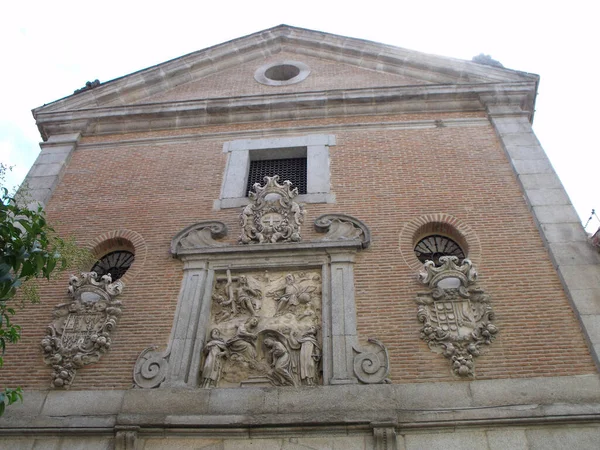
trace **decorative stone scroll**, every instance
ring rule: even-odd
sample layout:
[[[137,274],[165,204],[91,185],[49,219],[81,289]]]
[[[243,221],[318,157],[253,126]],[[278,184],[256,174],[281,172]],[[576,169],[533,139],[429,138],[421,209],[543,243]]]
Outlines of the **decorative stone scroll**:
[[[423,270],[419,275],[419,281],[430,288],[430,292],[418,294],[416,301],[419,306],[417,316],[422,324],[421,337],[434,352],[442,354],[452,361],[452,372],[459,377],[474,377],[474,358],[482,353],[481,345],[490,345],[498,331],[496,326],[491,323],[494,318],[489,296],[475,286],[477,274],[469,260],[465,259],[459,267],[458,258],[454,256],[441,256],[440,260],[441,266],[436,267],[432,261],[427,261],[423,266]]]
[[[320,364],[321,358],[321,273],[314,270],[286,272],[256,272],[234,273],[227,269],[226,273],[216,276],[212,297],[211,320],[204,350],[204,361],[202,367],[201,386],[205,388],[220,387],[261,386],[311,386],[322,383]]]
[[[96,272],[81,273],[81,278],[71,275],[68,292],[74,300],[58,305],[53,312],[54,320],[47,328],[47,335],[41,340],[41,345],[45,363],[52,366],[54,370],[51,385],[55,388],[69,388],[73,381],[77,370],[85,365],[96,362],[100,359],[101,355],[109,350],[111,343],[110,335],[117,323],[118,318],[121,313],[121,302],[113,299],[122,292],[124,286],[121,281],[112,282],[111,278],[108,274],[98,280]]]
[[[276,175],[272,177],[264,177],[265,185],[263,186],[258,183],[254,184],[253,188],[255,192],[249,191],[251,202],[244,208],[240,216],[242,232],[239,240],[241,244],[258,243],[296,242],[301,241],[300,229],[304,219],[305,210],[303,206],[293,201],[298,194],[297,188],[291,189],[292,183],[286,179],[281,186],[278,182],[280,177]]]
[[[217,221],[201,222],[187,227],[178,233],[173,239],[171,243],[171,254],[175,256],[186,250],[201,248],[225,246],[225,244],[214,240],[217,238],[221,238],[227,235],[227,228],[224,223]]]
[[[351,216],[343,214],[326,214],[317,218],[314,223],[315,229],[319,232],[328,233],[321,239],[324,241],[349,240],[359,239],[362,243],[362,248],[367,248],[370,244],[371,237],[368,227],[361,221]]]
[[[360,382],[367,384],[392,383],[388,378],[389,372],[389,355],[384,344],[378,340],[373,338],[368,339],[369,347],[362,349],[354,347],[353,349],[356,354],[354,358],[354,373]]]

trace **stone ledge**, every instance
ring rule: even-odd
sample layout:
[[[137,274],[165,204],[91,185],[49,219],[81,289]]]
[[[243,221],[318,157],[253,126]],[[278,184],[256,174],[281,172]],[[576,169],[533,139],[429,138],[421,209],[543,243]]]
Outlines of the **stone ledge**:
[[[600,378],[594,374],[584,376],[473,381],[469,382],[324,386],[312,388],[247,388],[204,390],[170,389],[111,391],[38,391],[32,394],[33,404],[8,409],[0,424],[0,430],[43,427],[50,429],[97,427],[109,427],[115,424],[157,427],[188,426],[198,427],[287,425],[301,427],[317,424],[327,426],[338,424],[355,425],[394,420],[402,426],[429,427],[501,423],[587,422],[600,422]]]

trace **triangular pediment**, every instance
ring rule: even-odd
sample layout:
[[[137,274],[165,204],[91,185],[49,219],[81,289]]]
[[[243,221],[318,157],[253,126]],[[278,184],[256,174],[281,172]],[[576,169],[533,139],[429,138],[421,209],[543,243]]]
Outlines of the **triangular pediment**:
[[[368,89],[400,86],[455,85],[538,81],[535,75],[444,57],[436,56],[367,41],[282,25],[237,39],[166,62],[108,82],[33,110],[34,115],[97,108],[164,103],[170,104],[195,100],[322,91]],[[261,85],[254,78],[255,71],[264,64],[291,59],[305,63],[310,69],[310,75],[300,83],[280,86]]]
[[[428,84],[430,82],[402,75],[360,67],[355,65],[302,54],[287,50],[283,50],[270,56],[258,58],[220,71],[141,99],[135,103],[140,104],[176,102],[209,98],[219,98],[255,95],[266,95],[287,93],[372,88],[388,86],[407,86]],[[310,73],[305,79],[298,83],[274,86],[262,84],[256,81],[255,73],[265,66],[272,66],[285,61],[301,62],[309,68]]]

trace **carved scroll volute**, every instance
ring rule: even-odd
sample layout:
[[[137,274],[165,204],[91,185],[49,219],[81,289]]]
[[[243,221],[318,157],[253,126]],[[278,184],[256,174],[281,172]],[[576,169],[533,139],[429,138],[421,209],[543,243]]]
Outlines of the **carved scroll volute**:
[[[276,175],[272,177],[264,177],[265,185],[255,183],[253,187],[255,192],[250,191],[249,196],[251,203],[246,206],[240,215],[240,223],[242,230],[239,240],[240,244],[263,243],[292,242],[301,242],[301,226],[304,220],[305,211],[303,206],[292,200],[299,194],[297,188],[291,189],[292,183],[286,179],[281,186],[278,182],[280,177]]]
[[[95,272],[81,273],[81,278],[71,276],[68,289],[68,293],[73,299],[69,302],[61,304],[56,307],[53,314],[54,320],[47,328],[47,335],[41,340],[41,345],[45,363],[52,366],[54,370],[51,386],[57,388],[69,388],[73,381],[77,370],[85,365],[99,361],[102,354],[107,352],[111,345],[111,334],[121,313],[121,302],[113,299],[122,292],[124,285],[120,280],[112,283],[111,276],[105,275],[99,279]]]
[[[328,233],[321,239],[325,241],[354,240],[361,241],[362,248],[367,248],[370,244],[371,240],[370,231],[364,223],[357,219],[351,216],[343,214],[326,214],[317,218],[314,223],[315,228],[317,232]]]
[[[389,355],[386,346],[378,340],[370,337],[368,340],[369,345],[364,348],[353,348],[355,355],[353,364],[354,368],[354,372],[359,381],[365,384],[392,383],[388,378],[389,372]]]
[[[188,250],[203,248],[218,247],[225,245],[225,244],[214,240],[227,235],[227,228],[224,223],[217,221],[211,221],[209,222],[202,222],[191,225],[182,230],[172,239],[170,252],[174,257]]]
[[[484,346],[490,345],[499,330],[492,322],[494,318],[490,297],[481,289],[476,286],[477,272],[473,269],[471,261],[464,259],[460,265],[457,256],[441,256],[440,261],[441,265],[437,268],[432,261],[427,261],[418,277],[420,282],[428,286],[431,291],[419,293],[416,301],[418,305],[417,319],[422,322],[421,337],[428,345],[431,350],[444,356],[452,361],[452,372],[459,377],[474,377],[474,358],[481,354]]]

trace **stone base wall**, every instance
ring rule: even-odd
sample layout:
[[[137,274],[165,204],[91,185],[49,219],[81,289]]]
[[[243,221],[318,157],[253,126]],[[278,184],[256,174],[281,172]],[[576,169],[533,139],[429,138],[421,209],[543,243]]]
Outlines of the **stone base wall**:
[[[596,448],[600,433],[600,378],[592,375],[583,376],[467,382],[361,386],[357,385],[327,386],[308,388],[258,388],[195,390],[176,389],[111,391],[27,391],[24,404],[11,405],[0,423],[0,449],[43,448],[153,449],[162,448],[201,449],[238,449],[247,448],[276,449],[445,449]]]

